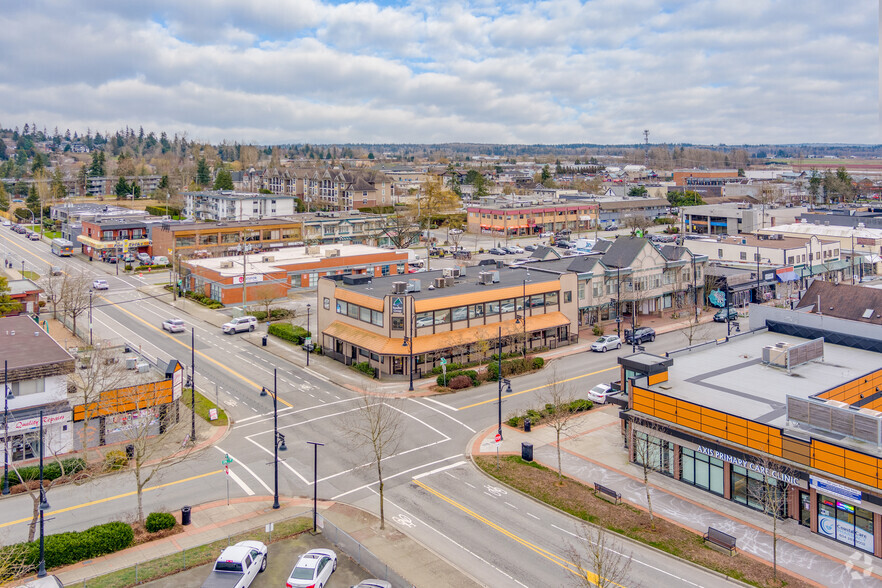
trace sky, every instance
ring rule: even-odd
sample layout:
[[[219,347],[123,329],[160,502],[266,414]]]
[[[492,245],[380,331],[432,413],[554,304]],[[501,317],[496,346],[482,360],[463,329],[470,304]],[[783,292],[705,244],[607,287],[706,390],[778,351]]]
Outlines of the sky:
[[[3,0],[0,12],[0,125],[7,128],[36,122],[39,127],[110,132],[126,127],[183,134],[196,141],[255,143],[638,143],[647,128],[651,143],[739,144],[824,142],[880,143],[878,3],[826,0],[683,0],[413,1],[251,0]]]

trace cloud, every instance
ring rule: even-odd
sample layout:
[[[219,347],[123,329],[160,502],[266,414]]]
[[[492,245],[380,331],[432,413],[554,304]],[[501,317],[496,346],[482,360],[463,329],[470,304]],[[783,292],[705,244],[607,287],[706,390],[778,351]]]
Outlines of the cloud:
[[[798,6],[779,0],[747,0],[736,4],[714,0],[556,0],[521,2],[464,1],[336,2],[317,0],[206,0],[121,3],[108,0],[14,0],[0,15],[0,52],[8,57],[0,62],[0,122],[7,126],[35,121],[48,127],[110,129],[125,125],[187,134],[209,141],[272,142],[425,142],[458,141],[543,143],[639,141],[647,127],[653,141],[707,143],[818,142],[879,143],[878,42],[875,20],[857,10],[832,11],[823,0],[806,0]]]

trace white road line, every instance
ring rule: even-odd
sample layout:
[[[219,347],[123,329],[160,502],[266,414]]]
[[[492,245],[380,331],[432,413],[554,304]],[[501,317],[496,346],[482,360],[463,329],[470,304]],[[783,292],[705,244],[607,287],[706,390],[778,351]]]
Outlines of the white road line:
[[[358,396],[353,398],[343,399],[336,402],[327,403],[323,405],[317,405],[294,410],[293,407],[287,407],[283,410],[289,411],[287,415],[295,414],[319,408],[324,408],[335,404],[357,400],[361,400]],[[245,426],[249,426],[272,420],[272,412],[266,413],[268,418],[247,423]],[[281,408],[279,411],[280,417],[283,411]]]
[[[305,477],[303,476],[285,461],[282,461],[280,458],[279,463],[281,464],[298,477],[303,483],[308,485],[309,483]],[[269,455],[274,458],[274,453],[264,447],[249,437],[246,437],[247,440],[252,443],[257,447]]]
[[[325,381],[326,382],[331,383],[331,381],[326,377],[313,371],[308,368],[303,368],[303,372],[304,371],[317,378]]]
[[[537,520],[541,520],[540,518],[530,513],[526,513],[527,515]]]
[[[259,477],[247,466],[243,463],[215,444],[214,448],[220,452],[230,456],[234,461],[236,463],[255,478],[266,490],[268,493],[272,494],[273,490]]]
[[[630,559],[633,562],[638,563],[650,569],[664,574],[685,583],[701,588],[701,585],[690,581],[642,561],[633,557],[633,554],[627,554],[616,551],[605,546],[605,549],[621,557]],[[551,526],[571,536],[584,541],[586,539],[565,529],[558,527],[557,525],[551,524]]]
[[[471,488],[474,489],[477,487],[469,483],[464,481],[465,484]]]
[[[440,531],[429,525],[414,515],[410,513],[387,498],[385,498],[385,502],[393,506],[412,519],[420,523],[429,529],[483,563],[489,566],[510,580],[525,588],[529,588],[528,587],[485,559],[481,557],[461,544],[451,538]],[[372,489],[368,489],[375,494],[379,494]]]
[[[255,494],[253,490],[251,490],[235,472],[231,470],[229,470],[228,474],[232,480],[238,484],[246,493],[249,497]]]
[[[435,432],[439,435],[445,438],[445,440],[449,440],[450,437],[430,425],[424,421],[392,405],[388,405],[388,407],[394,410],[399,412],[403,415],[408,417],[416,421]]]
[[[503,503],[510,507],[516,510],[519,510],[516,506],[508,502],[505,502]]]
[[[477,431],[464,423],[445,413],[437,409],[427,405],[415,399],[411,398],[409,400],[418,404],[428,409],[436,412],[460,425],[464,427],[473,433]]]
[[[424,397],[423,400],[437,404],[447,409],[455,412],[459,410],[458,408],[449,405],[441,402],[429,397]]]
[[[384,477],[384,482],[387,480],[392,479],[419,469],[437,464],[452,459],[462,457],[462,453],[457,455],[451,456],[425,464],[388,476]],[[337,495],[330,500],[337,500],[341,497],[369,487],[378,483],[379,482],[373,482],[359,487]],[[335,474],[333,477],[341,474]],[[370,463],[365,465],[371,465]],[[363,465],[358,467],[364,467]],[[324,480],[319,480],[320,482]]]
[[[423,473],[413,477],[414,480],[423,478],[433,474],[438,473],[457,467],[466,463],[465,459],[461,461]]]

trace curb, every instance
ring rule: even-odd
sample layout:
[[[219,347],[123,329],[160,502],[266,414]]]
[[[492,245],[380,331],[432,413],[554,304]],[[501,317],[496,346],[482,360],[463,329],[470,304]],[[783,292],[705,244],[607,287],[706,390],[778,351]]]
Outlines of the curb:
[[[640,542],[631,538],[613,531],[609,531],[614,533],[615,538],[626,542],[631,545],[649,549],[660,555],[670,558],[704,572],[710,573],[737,586],[741,586],[745,588],[752,588],[752,585],[730,577],[712,569],[676,556],[645,543]],[[474,462],[474,452],[469,451],[469,459],[478,473],[488,479],[500,484],[539,505],[553,510],[577,522],[599,528],[599,526],[569,514],[513,487],[503,481],[489,475]],[[470,441],[468,446],[473,446],[475,442],[484,436],[489,431],[493,431],[493,426],[481,432],[476,433]],[[509,452],[504,453],[500,452],[500,455],[517,455]],[[799,578],[812,584],[814,583],[799,576]]]

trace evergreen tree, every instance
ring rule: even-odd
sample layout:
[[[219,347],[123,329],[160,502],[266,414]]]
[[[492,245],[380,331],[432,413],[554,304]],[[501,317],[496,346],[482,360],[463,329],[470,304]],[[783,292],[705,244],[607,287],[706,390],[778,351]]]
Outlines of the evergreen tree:
[[[9,294],[10,290],[7,278],[4,276],[0,275],[0,316],[4,316],[11,313],[19,310],[20,304],[12,299]]]
[[[40,198],[35,183],[32,183],[28,192],[28,195],[26,199],[26,207],[32,211],[34,215],[38,215],[40,210]]]
[[[213,186],[215,190],[233,190],[234,188],[232,178],[230,172],[225,169],[226,168],[221,168],[218,172]]]
[[[8,158],[5,142],[1,140],[0,141],[0,160],[7,160]]]
[[[118,181],[115,186],[114,191],[118,199],[123,199],[133,192],[132,191],[129,185],[123,176],[119,176]]]
[[[10,204],[10,200],[4,184],[0,181],[0,210],[5,212],[9,210]]]
[[[201,187],[209,185],[211,181],[210,172],[209,168],[204,157],[199,159],[197,163],[196,178],[196,183]]]

